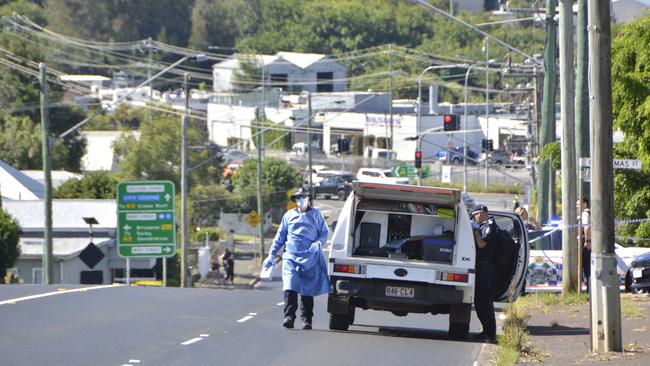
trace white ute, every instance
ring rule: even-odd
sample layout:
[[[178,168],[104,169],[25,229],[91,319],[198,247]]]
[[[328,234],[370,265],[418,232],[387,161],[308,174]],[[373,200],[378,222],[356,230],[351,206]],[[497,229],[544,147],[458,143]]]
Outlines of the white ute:
[[[328,298],[329,328],[335,330],[347,330],[354,322],[355,308],[389,311],[398,316],[405,316],[409,313],[449,314],[449,334],[451,338],[462,339],[468,336],[471,311],[474,295],[476,252],[470,220],[459,190],[405,185],[356,182],[344,206],[333,234],[328,266],[331,283],[331,290]],[[496,291],[497,301],[514,300],[523,289],[527,267],[529,249],[526,232],[520,218],[512,213],[489,212],[500,228],[514,230],[515,247],[505,248],[504,244],[495,248]]]

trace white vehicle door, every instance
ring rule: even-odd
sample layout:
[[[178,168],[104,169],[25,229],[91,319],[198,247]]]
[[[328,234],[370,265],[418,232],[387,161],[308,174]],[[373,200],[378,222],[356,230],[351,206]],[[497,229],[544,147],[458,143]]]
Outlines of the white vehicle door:
[[[513,248],[503,244],[496,248],[494,254],[494,264],[496,275],[495,301],[502,302],[513,301],[517,298],[524,288],[528,268],[529,248],[527,232],[525,225],[519,216],[513,213],[505,212],[495,212],[491,211],[489,215],[493,216],[500,229],[509,233],[515,244]]]

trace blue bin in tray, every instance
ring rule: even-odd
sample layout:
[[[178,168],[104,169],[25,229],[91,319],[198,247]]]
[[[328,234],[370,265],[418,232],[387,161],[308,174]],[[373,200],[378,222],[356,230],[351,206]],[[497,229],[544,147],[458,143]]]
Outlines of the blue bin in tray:
[[[428,237],[422,239],[421,242],[423,253],[423,260],[427,261],[431,261],[448,263],[452,263],[453,248],[454,244],[454,240],[450,238],[444,237]]]

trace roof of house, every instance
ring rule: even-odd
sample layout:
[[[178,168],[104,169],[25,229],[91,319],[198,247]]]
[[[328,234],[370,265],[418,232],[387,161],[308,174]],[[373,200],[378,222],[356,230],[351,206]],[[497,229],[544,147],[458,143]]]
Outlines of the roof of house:
[[[57,199],[52,201],[52,225],[53,229],[87,229],[88,227],[82,217],[95,217],[98,223],[94,228],[115,228],[117,225],[117,208],[115,200],[69,199]],[[44,204],[42,200],[33,200],[29,201],[9,201],[3,202],[3,208],[15,218],[23,229],[42,229],[44,226]]]
[[[56,188],[62,184],[66,181],[73,178],[82,178],[82,174],[59,170],[52,170],[51,173],[52,187]],[[43,184],[44,180],[44,175],[43,170],[22,170],[21,172],[40,183]]]
[[[326,55],[322,54],[289,52],[278,52],[274,55],[264,55],[258,56],[254,55],[250,55],[251,59],[258,63],[261,56],[265,66],[270,64],[279,60],[283,60],[300,68],[305,69],[317,62],[327,57]],[[234,55],[226,60],[219,63],[214,63],[213,68],[226,69],[238,69],[240,63],[237,55]]]
[[[2,196],[11,199],[42,199],[45,193],[44,186],[40,183],[1,160],[0,161],[0,188],[2,191]]]

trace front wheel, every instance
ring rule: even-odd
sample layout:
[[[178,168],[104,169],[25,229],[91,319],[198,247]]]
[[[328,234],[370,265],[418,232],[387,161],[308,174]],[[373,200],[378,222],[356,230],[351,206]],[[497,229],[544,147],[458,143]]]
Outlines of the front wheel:
[[[337,330],[344,331],[348,330],[350,324],[349,320],[350,316],[349,315],[339,314],[334,314],[330,313],[329,324],[329,329],[332,330]],[[352,315],[352,321],[354,316],[355,315]]]
[[[343,190],[339,190],[337,193],[338,199],[341,201],[345,200],[346,196],[345,191]]]
[[[331,195],[324,195],[324,198],[327,200],[331,199]]]

